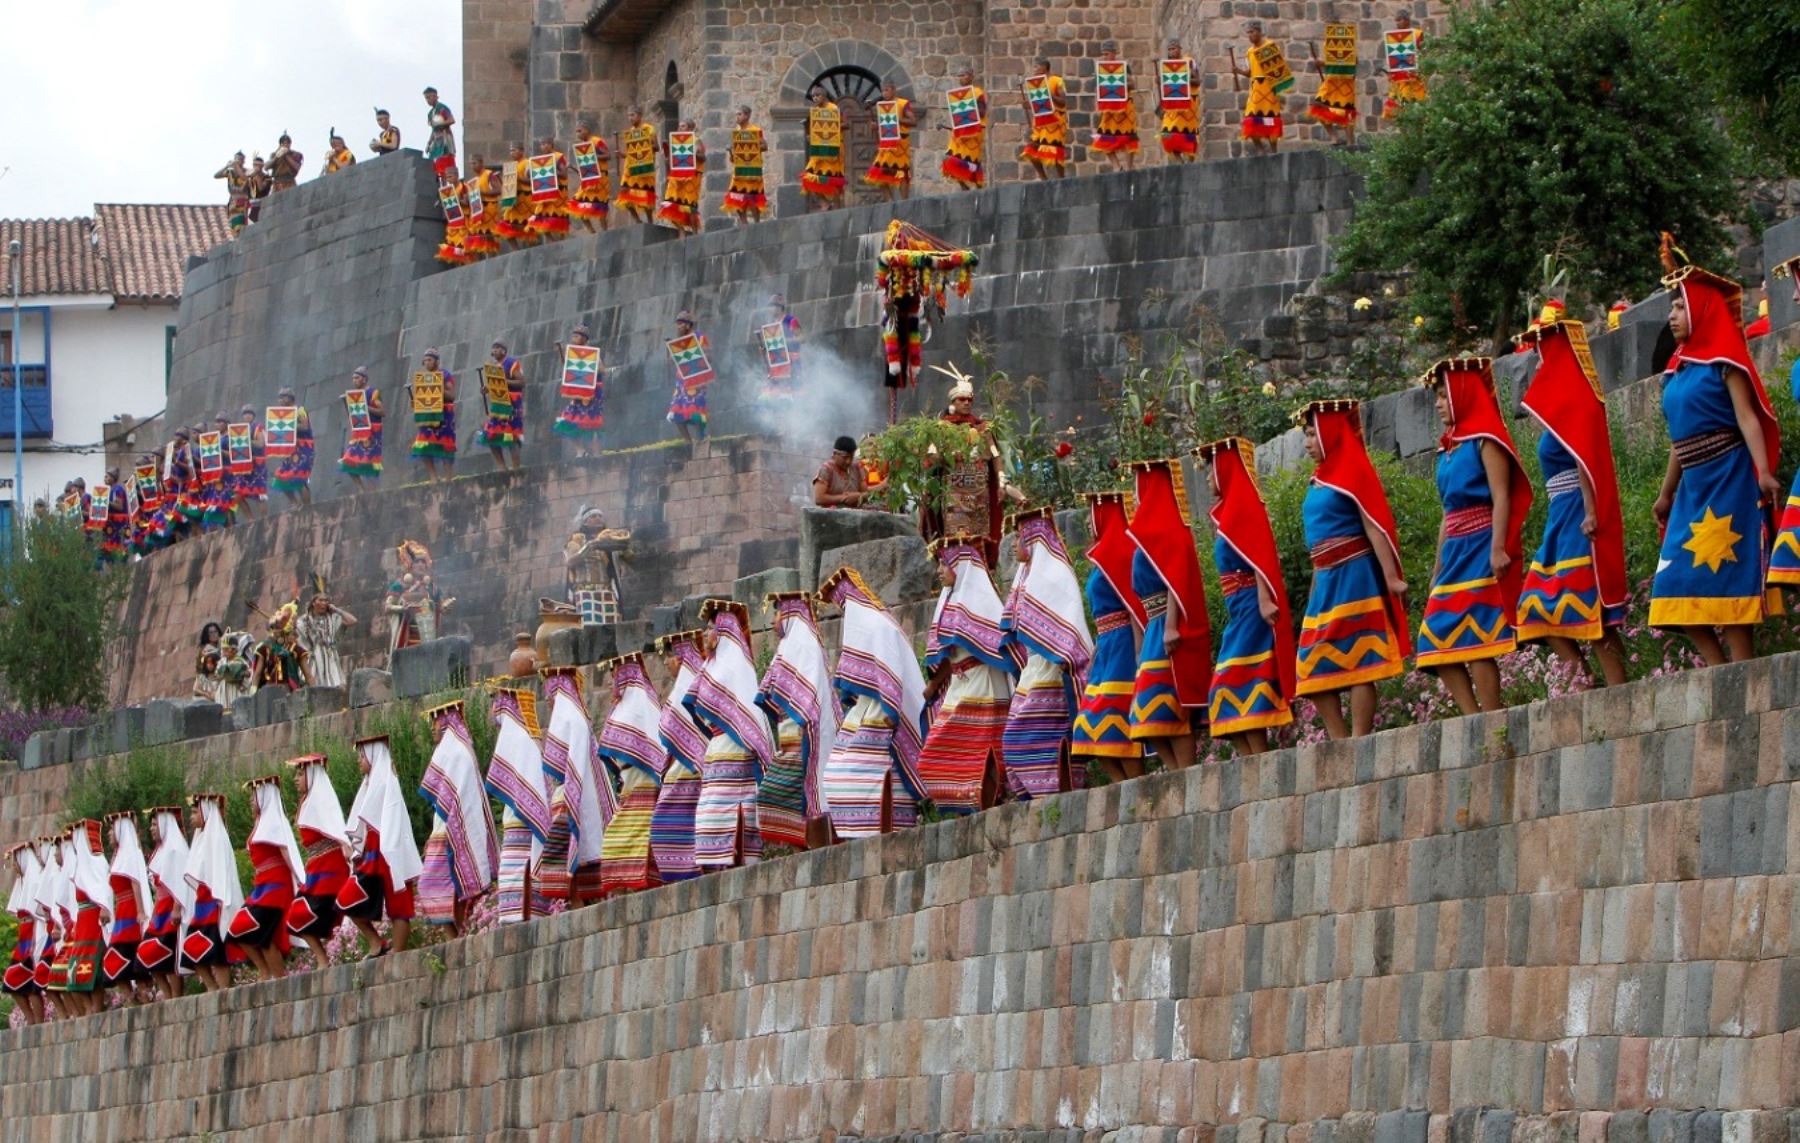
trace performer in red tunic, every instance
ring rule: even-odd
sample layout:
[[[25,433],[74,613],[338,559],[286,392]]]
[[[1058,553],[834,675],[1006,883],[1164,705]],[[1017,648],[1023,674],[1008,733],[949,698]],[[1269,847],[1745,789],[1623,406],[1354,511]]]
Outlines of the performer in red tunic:
[[[14,880],[9,894],[7,909],[15,917],[17,925],[15,944],[0,984],[6,995],[11,996],[29,1024],[42,1023],[45,1017],[42,989],[34,978],[41,938],[36,915],[36,894],[42,875],[42,864],[32,843],[20,843],[8,848],[7,857],[14,873]]]
[[[256,818],[246,847],[254,870],[250,896],[226,928],[227,940],[243,949],[264,980],[285,976],[284,962],[290,947],[285,921],[298,884],[304,880],[304,862],[282,805],[279,777],[271,774],[245,783],[254,798]]]
[[[357,741],[358,764],[364,776],[348,816],[347,829],[356,851],[354,874],[345,881],[337,903],[380,956],[406,948],[415,909],[413,886],[423,866],[386,735]],[[389,939],[383,939],[374,926],[385,915],[392,924]]]
[[[108,988],[120,987],[136,998],[139,983],[149,979],[137,956],[142,937],[143,921],[150,916],[152,897],[148,871],[138,836],[136,811],[122,811],[107,815],[105,823],[114,841],[114,856],[109,873],[113,905],[113,922],[107,938],[107,948],[101,959],[101,985]]]
[[[144,928],[137,952],[139,962],[164,999],[173,999],[183,992],[176,965],[185,908],[192,903],[192,891],[184,876],[190,850],[181,828],[182,809],[178,806],[162,806],[150,810],[155,848],[147,867],[154,896],[149,923]]]
[[[312,754],[292,759],[300,803],[295,819],[305,865],[303,882],[287,913],[288,932],[303,939],[313,954],[315,967],[326,967],[328,960],[324,942],[337,928],[343,915],[336,901],[349,876],[350,841],[343,812],[327,773],[325,755]]]
[[[51,967],[50,991],[57,993],[58,1010],[66,1015],[87,1015],[98,1011],[97,992],[105,929],[112,912],[111,888],[107,866],[101,851],[101,822],[85,819],[72,825],[62,841],[65,880],[60,907],[63,914],[64,938]]]

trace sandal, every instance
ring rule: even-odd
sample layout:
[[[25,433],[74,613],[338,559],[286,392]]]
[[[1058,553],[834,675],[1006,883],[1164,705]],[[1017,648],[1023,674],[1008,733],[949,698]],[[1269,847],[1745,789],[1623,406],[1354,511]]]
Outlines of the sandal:
[[[392,951],[391,943],[387,940],[383,940],[380,945],[377,951],[371,955],[369,959],[377,959],[389,955]]]

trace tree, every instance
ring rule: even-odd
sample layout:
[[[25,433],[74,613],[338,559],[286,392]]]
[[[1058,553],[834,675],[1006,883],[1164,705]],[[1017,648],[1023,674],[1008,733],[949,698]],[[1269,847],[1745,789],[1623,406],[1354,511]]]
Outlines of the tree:
[[[1412,269],[1412,293],[1433,334],[1457,342],[1484,331],[1499,341],[1518,328],[1524,302],[1546,254],[1571,269],[1569,303],[1644,296],[1658,279],[1657,236],[1668,229],[1696,262],[1724,267],[1724,218],[1738,208],[1730,151],[1681,73],[1671,39],[1657,22],[1655,0],[1517,0],[1450,11],[1448,32],[1428,44],[1429,100],[1404,110],[1394,131],[1378,137],[1363,160],[1367,192],[1341,244],[1342,261],[1350,269]]]
[[[26,557],[14,559],[0,574],[6,605],[0,609],[0,675],[13,699],[30,712],[70,706],[97,708],[106,701],[105,654],[127,573],[119,565],[96,570],[95,550],[78,521],[51,517],[31,522],[25,532]]]
[[[1733,133],[1763,165],[1790,176],[1800,176],[1800,6],[1764,0],[1673,0],[1667,23],[1689,72],[1703,78]]]

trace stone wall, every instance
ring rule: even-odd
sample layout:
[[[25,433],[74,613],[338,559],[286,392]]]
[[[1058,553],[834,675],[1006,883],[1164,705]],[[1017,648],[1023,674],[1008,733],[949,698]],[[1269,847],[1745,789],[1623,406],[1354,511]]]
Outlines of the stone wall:
[[[328,577],[336,601],[363,622],[346,631],[342,647],[350,666],[384,666],[390,626],[381,606],[387,584],[398,574],[394,546],[404,539],[421,540],[432,550],[438,586],[457,602],[445,617],[445,633],[470,636],[477,675],[497,673],[512,648],[514,632],[535,630],[539,596],[563,597],[563,551],[578,507],[594,503],[607,512],[610,524],[634,531],[634,551],[623,577],[625,615],[640,618],[654,605],[694,594],[728,592],[736,578],[772,566],[791,566],[798,549],[796,501],[810,502],[809,484],[820,457],[788,453],[767,438],[716,441],[710,456],[686,460],[675,448],[652,449],[506,474],[489,472],[439,488],[423,484],[329,501],[184,542],[134,565],[120,660],[112,676],[122,682],[115,704],[188,693],[199,630],[214,618],[238,626],[252,623],[243,600],[254,599],[266,608],[316,571]]]
[[[1800,657],[1786,656],[1142,780],[777,860],[386,960],[10,1034],[0,1061],[0,1112],[14,1138],[256,1136],[275,1130],[328,1138],[932,1139],[1155,1140],[1605,1141],[1786,1139],[1800,1095],[1800,916],[1795,915],[1800,818],[1790,806],[1800,764]]]

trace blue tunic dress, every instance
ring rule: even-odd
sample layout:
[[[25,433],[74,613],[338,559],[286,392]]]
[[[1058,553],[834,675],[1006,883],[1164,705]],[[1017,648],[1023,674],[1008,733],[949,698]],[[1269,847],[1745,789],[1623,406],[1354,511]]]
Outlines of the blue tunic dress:
[[[1191,718],[1179,700],[1170,656],[1165,644],[1168,602],[1167,585],[1141,550],[1132,559],[1132,588],[1145,606],[1147,621],[1140,649],[1130,710],[1130,734],[1133,739],[1176,737],[1192,733]]]
[[[1328,692],[1398,676],[1405,670],[1377,558],[1368,544],[1359,507],[1351,497],[1337,490],[1314,483],[1303,500],[1303,529],[1316,568],[1297,647],[1298,695]]]
[[[1254,572],[1249,564],[1222,538],[1215,540],[1214,555],[1223,590],[1226,621],[1214,667],[1209,698],[1209,723],[1214,737],[1288,724],[1293,718],[1281,691],[1279,668],[1275,658],[1275,632],[1262,615]]]
[[[1130,715],[1137,661],[1129,613],[1111,583],[1097,567],[1090,574],[1085,589],[1097,632],[1094,652],[1073,730],[1072,751],[1075,755],[1137,758],[1143,755],[1142,747],[1130,739]]]
[[[1789,491],[1771,556],[1768,583],[1772,585],[1800,585],[1800,473],[1797,473],[1793,487]],[[1796,359],[1790,374],[1790,390],[1800,403],[1800,359]]]
[[[1677,451],[1689,454],[1680,475],[1653,579],[1649,623],[1655,627],[1748,625],[1764,619],[1764,525],[1753,461],[1742,439],[1721,365],[1684,363],[1664,383],[1662,406]]]
[[[1587,512],[1581,491],[1579,464],[1553,433],[1545,431],[1538,440],[1538,457],[1548,495],[1544,535],[1525,576],[1517,613],[1517,638],[1521,643],[1555,637],[1586,641],[1598,640],[1606,627],[1622,624],[1627,610],[1624,604],[1602,607],[1592,541],[1581,530]]]
[[[1516,648],[1515,635],[1499,583],[1492,570],[1493,506],[1479,440],[1465,440],[1439,453],[1435,478],[1448,525],[1439,556],[1439,568],[1424,610],[1416,665],[1421,669],[1498,657]]]

